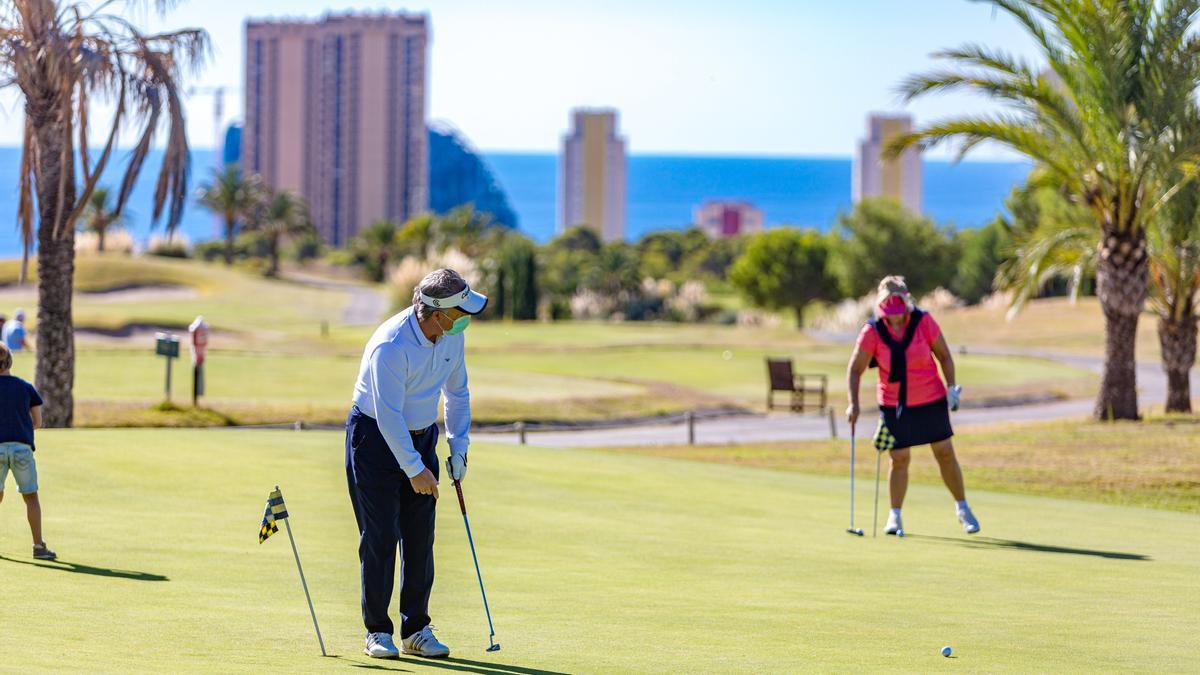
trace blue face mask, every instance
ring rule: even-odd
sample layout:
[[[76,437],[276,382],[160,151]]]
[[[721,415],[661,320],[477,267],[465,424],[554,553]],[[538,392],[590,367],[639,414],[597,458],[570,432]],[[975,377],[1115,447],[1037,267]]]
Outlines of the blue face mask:
[[[445,330],[443,334],[449,336],[457,335],[463,333],[470,324],[470,315],[467,316],[463,316],[454,321],[450,329]]]

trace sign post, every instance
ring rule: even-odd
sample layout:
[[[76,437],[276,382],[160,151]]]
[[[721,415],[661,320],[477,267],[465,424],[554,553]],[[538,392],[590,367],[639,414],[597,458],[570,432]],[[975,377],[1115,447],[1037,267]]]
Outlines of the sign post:
[[[191,354],[193,367],[193,386],[192,397],[193,407],[198,407],[198,398],[204,394],[204,372],[203,367],[209,336],[209,326],[202,316],[197,316],[189,327],[189,333],[191,334],[192,346]]]
[[[172,360],[178,357],[179,353],[179,338],[173,335],[161,332],[156,333],[156,354],[166,358],[166,368],[165,389],[166,399],[169,403],[171,399],[171,382]]]

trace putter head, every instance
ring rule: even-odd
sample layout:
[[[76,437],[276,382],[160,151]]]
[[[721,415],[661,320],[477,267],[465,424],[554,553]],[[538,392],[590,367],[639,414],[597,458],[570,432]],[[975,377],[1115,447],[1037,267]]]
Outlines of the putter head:
[[[498,643],[494,643],[485,650],[488,652],[495,652],[501,650],[501,645]]]
[[[864,531],[860,528],[853,528],[845,530],[846,532],[860,537],[864,536]]]

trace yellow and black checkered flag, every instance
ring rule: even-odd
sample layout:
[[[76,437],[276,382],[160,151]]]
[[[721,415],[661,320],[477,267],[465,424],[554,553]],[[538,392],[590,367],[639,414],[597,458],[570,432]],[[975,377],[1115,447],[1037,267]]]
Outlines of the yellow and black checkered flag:
[[[893,434],[891,433],[884,420],[881,415],[879,422],[874,438],[874,445],[878,452],[882,452],[889,451],[895,448],[896,440]]]
[[[270,493],[267,503],[262,523],[260,527],[259,540],[260,544],[274,534],[278,532],[278,528],[275,523],[276,520],[288,518],[288,516],[281,492],[277,489]]]
[[[304,592],[307,600],[320,647],[322,656],[327,656],[306,581],[304,575],[292,530],[292,525],[279,487],[277,484],[274,489],[269,495],[262,523],[260,527],[259,540],[260,544],[278,531],[276,520],[284,520]]]

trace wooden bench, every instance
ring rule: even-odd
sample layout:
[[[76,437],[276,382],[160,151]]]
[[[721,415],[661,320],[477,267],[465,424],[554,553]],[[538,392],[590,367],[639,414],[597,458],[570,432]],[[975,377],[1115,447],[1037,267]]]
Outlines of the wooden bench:
[[[766,358],[769,381],[769,387],[767,399],[767,410],[773,410],[780,406],[775,403],[775,392],[790,392],[790,399],[787,409],[793,412],[803,412],[810,411],[823,412],[828,406],[828,399],[827,395],[828,379],[825,374],[794,374],[792,358]]]

